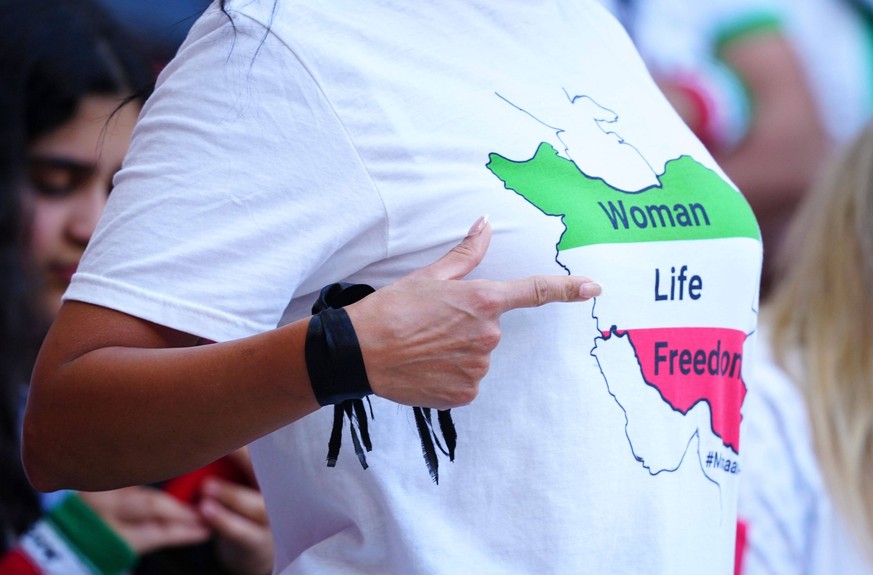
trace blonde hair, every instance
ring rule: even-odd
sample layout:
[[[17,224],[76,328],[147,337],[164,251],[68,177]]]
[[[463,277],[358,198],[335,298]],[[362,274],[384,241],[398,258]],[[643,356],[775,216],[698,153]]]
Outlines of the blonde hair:
[[[827,486],[837,506],[869,558],[873,562],[873,125],[870,125],[832,161],[801,207],[786,239],[782,256],[783,277],[770,298],[767,311],[776,357],[791,374],[805,396],[816,454]],[[789,357],[800,358],[800,364],[790,364]]]

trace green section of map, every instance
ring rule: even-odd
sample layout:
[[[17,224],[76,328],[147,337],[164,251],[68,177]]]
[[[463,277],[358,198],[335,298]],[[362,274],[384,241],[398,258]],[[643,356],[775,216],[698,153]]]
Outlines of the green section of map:
[[[516,162],[492,153],[487,168],[503,181],[507,189],[513,190],[546,214],[561,217],[567,231],[558,243],[558,250],[565,250],[593,244],[740,237],[760,239],[759,229],[751,209],[744,197],[717,174],[689,156],[683,156],[667,163],[663,174],[658,178],[660,185],[633,192],[618,190],[601,179],[587,176],[571,160],[561,157],[551,145],[542,142],[532,159]]]

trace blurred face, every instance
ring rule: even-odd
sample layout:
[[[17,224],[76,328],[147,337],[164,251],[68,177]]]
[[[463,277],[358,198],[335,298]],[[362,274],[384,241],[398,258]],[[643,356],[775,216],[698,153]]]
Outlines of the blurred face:
[[[88,96],[82,102],[74,117],[58,129],[35,141],[29,151],[27,193],[32,218],[28,247],[42,290],[42,308],[52,318],[60,308],[60,299],[67,287],[104,207],[112,187],[112,178],[122,165],[139,108],[131,103],[112,115],[118,105],[116,97]]]

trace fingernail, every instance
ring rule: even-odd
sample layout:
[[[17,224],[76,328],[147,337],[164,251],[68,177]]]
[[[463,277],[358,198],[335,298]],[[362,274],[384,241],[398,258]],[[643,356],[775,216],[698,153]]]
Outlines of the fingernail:
[[[587,298],[598,296],[602,293],[602,287],[600,284],[593,282],[586,282],[581,285],[580,289],[580,293],[582,297]]]
[[[488,221],[488,215],[480,216],[472,226],[468,232],[467,237],[475,236],[481,233]]]

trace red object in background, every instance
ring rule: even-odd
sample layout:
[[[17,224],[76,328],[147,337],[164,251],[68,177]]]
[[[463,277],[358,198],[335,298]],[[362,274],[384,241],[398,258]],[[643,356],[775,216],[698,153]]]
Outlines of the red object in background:
[[[42,575],[43,572],[36,566],[31,561],[19,547],[5,554],[0,561],[0,572],[4,575]]]
[[[734,575],[742,575],[742,564],[746,548],[747,524],[741,520],[738,520],[737,525],[735,557],[735,564]]]
[[[229,457],[226,456],[194,471],[163,483],[162,489],[185,503],[195,504],[200,500],[202,482],[209,477],[216,477],[239,484],[253,486],[251,480],[244,470]]]

